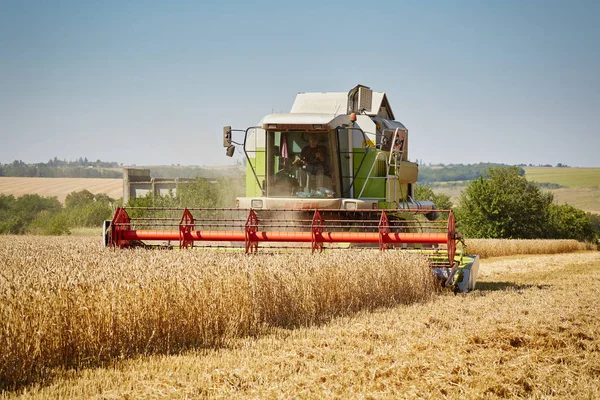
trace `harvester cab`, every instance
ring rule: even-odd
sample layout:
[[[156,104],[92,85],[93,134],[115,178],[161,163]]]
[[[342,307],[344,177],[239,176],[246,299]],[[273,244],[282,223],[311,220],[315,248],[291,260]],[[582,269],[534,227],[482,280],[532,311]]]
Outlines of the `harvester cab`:
[[[222,245],[241,246],[248,253],[258,251],[259,243],[266,247],[295,247],[310,246],[312,252],[352,246],[378,246],[380,250],[395,249],[416,252],[428,256],[434,272],[444,284],[457,292],[465,292],[474,288],[478,267],[478,256],[468,256],[456,250],[460,239],[452,210],[436,210],[433,202],[414,200],[414,187],[418,178],[418,165],[408,160],[409,132],[403,124],[397,121],[385,93],[374,91],[364,85],[358,85],[347,92],[299,93],[289,113],[267,115],[255,126],[244,129],[232,129],[229,125],[223,128],[223,144],[229,157],[233,156],[237,145],[246,157],[246,195],[236,199],[235,207],[227,209],[153,209],[135,210],[119,208],[106,228],[105,241],[110,247],[129,247],[154,241],[179,241],[179,248],[193,247],[196,241],[215,246]]]
[[[408,129],[395,119],[385,93],[373,91],[366,86],[358,85],[347,93],[299,93],[289,113],[266,115],[257,126],[243,130],[243,141],[239,142],[246,157],[247,167],[246,196],[238,199],[238,207],[270,210],[291,208],[364,210],[383,209],[416,209],[434,211],[434,206],[430,201],[414,202],[413,192],[418,176],[418,165],[408,160]],[[232,131],[230,127],[224,127],[224,143],[229,155],[233,155]],[[431,212],[428,217],[435,218],[435,212]]]

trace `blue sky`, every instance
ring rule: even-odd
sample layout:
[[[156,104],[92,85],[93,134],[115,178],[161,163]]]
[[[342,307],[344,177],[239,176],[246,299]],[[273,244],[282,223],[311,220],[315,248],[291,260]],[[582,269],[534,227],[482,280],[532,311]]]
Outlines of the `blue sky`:
[[[359,83],[386,93],[396,116],[409,128],[410,158],[433,163],[461,163],[493,162],[600,166],[600,1],[416,1],[344,2],[310,1],[287,3],[279,1],[232,2],[218,1],[0,1],[0,162],[42,162],[54,157],[71,160],[81,157],[133,164],[223,165],[233,162],[223,154],[221,130],[225,124],[241,129],[255,124],[267,113],[288,111],[297,92],[346,91]]]

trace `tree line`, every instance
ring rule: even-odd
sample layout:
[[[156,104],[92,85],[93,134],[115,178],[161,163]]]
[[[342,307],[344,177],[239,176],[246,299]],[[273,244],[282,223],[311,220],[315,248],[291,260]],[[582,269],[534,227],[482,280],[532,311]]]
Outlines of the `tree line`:
[[[67,195],[63,206],[56,197],[43,197],[36,194],[28,194],[16,198],[12,195],[0,194],[0,234],[28,234],[57,235],[70,234],[72,228],[85,227],[91,227],[100,228],[104,220],[111,219],[114,214],[116,207],[122,205],[122,199],[116,200],[103,193],[99,194],[94,194],[85,189],[80,191],[74,191]],[[180,183],[178,193],[170,193],[165,196],[154,196],[150,194],[143,198],[131,199],[126,206],[145,207],[235,207],[235,198],[243,195],[245,188],[245,176],[235,178],[220,178],[216,180],[209,180],[200,178],[188,183]]]
[[[0,176],[11,177],[50,177],[73,178],[121,178],[123,165],[116,162],[107,162],[99,160],[89,162],[87,158],[80,158],[75,161],[60,160],[55,157],[47,162],[29,164],[17,159],[11,163],[0,164]],[[237,166],[228,166],[217,168],[194,166],[164,165],[166,166],[151,166],[151,177],[172,178],[204,178],[235,177],[244,173],[243,167]]]
[[[26,163],[21,160],[16,160],[11,163],[5,164],[0,164],[0,176],[11,177],[57,177],[80,178],[122,178],[122,171],[112,169],[121,167],[117,162],[107,162],[99,160],[90,162],[85,158],[80,158],[75,161],[60,160],[55,157],[46,163],[38,163],[30,164]]]
[[[43,197],[36,194],[27,194],[16,198],[11,195],[0,194],[0,234],[23,234],[27,233],[49,235],[58,235],[69,234],[71,228],[80,227],[100,227],[103,220],[110,219],[114,208],[115,200],[104,194],[94,194],[85,189],[78,192],[73,192],[66,196],[64,207],[56,197]]]
[[[477,164],[454,164],[438,166],[427,166],[423,165],[419,166],[419,183],[424,184],[430,184],[434,182],[472,181],[486,175],[491,168],[498,168],[511,167],[505,164],[491,163],[479,163]],[[522,167],[517,167],[520,174],[524,176],[525,172]]]

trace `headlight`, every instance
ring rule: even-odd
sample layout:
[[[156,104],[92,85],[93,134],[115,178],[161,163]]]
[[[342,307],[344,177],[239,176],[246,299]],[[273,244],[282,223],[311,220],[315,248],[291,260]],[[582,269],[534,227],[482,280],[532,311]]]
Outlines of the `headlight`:
[[[251,200],[251,208],[255,209],[259,209],[263,207],[263,200],[261,199],[255,199]]]
[[[356,210],[357,208],[357,203],[355,202],[349,202],[345,203],[345,208],[348,210]]]

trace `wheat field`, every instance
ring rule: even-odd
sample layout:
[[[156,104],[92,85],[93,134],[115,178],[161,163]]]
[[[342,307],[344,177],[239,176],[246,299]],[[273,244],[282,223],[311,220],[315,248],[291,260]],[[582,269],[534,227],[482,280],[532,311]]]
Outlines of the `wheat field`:
[[[571,188],[581,187],[600,188],[600,168],[579,168],[575,167],[563,168],[533,167],[524,167],[525,175],[528,180],[532,181],[553,183],[557,183],[567,187],[573,187]]]
[[[256,256],[201,250],[188,251],[102,250],[94,237],[50,238],[0,236],[0,383],[0,397],[29,399],[90,398],[113,399],[138,398],[360,398],[600,398],[600,313],[596,304],[600,294],[600,251],[579,251],[575,253],[501,257],[482,260],[476,291],[458,296],[437,289],[425,261],[396,252],[351,251],[317,255],[301,254],[260,254]],[[508,249],[523,249],[506,243]]]
[[[575,240],[565,239],[516,239],[512,240],[502,239],[468,239],[465,241],[466,247],[465,251],[470,254],[478,254],[481,258],[500,257],[504,257],[514,255],[539,254],[554,254],[571,253],[575,252],[595,249],[597,247],[591,244],[579,242]]]
[[[359,251],[313,256],[309,254],[262,254],[251,256],[210,251],[185,251],[117,250],[101,249],[98,242],[89,238],[57,238],[0,236],[0,256],[3,266],[0,275],[0,379],[5,389],[42,380],[52,368],[79,368],[99,365],[138,355],[175,353],[190,348],[216,348],[227,345],[235,338],[260,335],[267,327],[291,328],[319,324],[357,311],[427,300],[435,293],[437,287],[424,257],[388,252]]]

